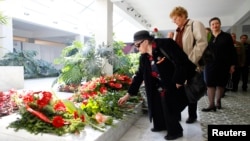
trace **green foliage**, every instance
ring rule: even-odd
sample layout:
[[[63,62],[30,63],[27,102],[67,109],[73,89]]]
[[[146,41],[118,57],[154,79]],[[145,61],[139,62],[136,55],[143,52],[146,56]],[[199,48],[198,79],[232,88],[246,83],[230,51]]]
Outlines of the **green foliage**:
[[[106,45],[100,45],[96,47],[94,40],[91,40],[85,44],[85,45],[79,41],[75,41],[69,46],[63,49],[61,56],[54,61],[55,64],[59,64],[63,65],[62,72],[58,79],[58,83],[67,85],[74,84],[79,84],[83,81],[88,81],[95,77],[97,77],[105,75],[103,70],[105,65],[107,62],[113,66],[113,73],[123,74],[131,77],[138,65],[138,61],[133,60],[139,58],[133,57],[137,55],[125,55],[123,51],[125,44],[121,41],[117,41],[113,42],[113,47]],[[106,61],[103,60],[108,60]]]
[[[96,97],[92,97],[88,99],[88,101],[86,105],[82,105],[82,110],[84,111],[90,116],[94,115],[100,112],[102,114],[111,116],[117,119],[121,119],[122,118],[124,114],[129,114],[134,107],[134,106],[140,102],[139,96],[131,97],[125,105],[121,106],[119,106],[117,102],[121,96],[122,97],[126,93],[125,89],[124,91],[114,91],[112,92],[110,91],[103,95],[101,94]]]
[[[115,73],[127,75],[131,77],[132,77],[133,73],[134,74],[138,67],[139,63],[139,53],[136,53],[124,54],[123,49],[125,46],[125,44],[121,41],[116,41],[113,43],[114,51],[114,52],[116,59],[114,59],[113,66],[113,72]]]
[[[69,46],[63,49],[61,56],[54,61],[55,64],[61,64],[63,65],[62,72],[60,76],[58,81],[59,83],[72,84],[80,84],[83,79],[88,80],[89,80],[94,77],[103,75],[102,70],[103,70],[102,59],[108,57],[112,54],[112,50],[109,48],[105,48],[107,47],[99,46],[96,50],[93,42],[91,43],[85,45],[87,46],[85,46],[79,41],[74,41],[71,46]]]
[[[7,21],[8,17],[3,15],[3,14],[0,10],[0,24],[4,24],[3,25],[7,24]]]
[[[54,66],[50,63],[43,60],[36,59],[34,58],[37,54],[37,52],[33,50],[17,50],[15,51],[6,53],[0,61],[0,66],[23,66],[24,68],[24,78],[26,79],[30,78],[49,77],[54,76],[58,76],[59,72],[58,70],[54,68]]]
[[[135,74],[135,73],[137,70],[139,66],[139,59],[140,53],[129,53],[131,54],[127,54],[127,55],[129,59],[129,66],[128,64],[129,71],[128,69],[129,74],[133,74],[131,75]]]

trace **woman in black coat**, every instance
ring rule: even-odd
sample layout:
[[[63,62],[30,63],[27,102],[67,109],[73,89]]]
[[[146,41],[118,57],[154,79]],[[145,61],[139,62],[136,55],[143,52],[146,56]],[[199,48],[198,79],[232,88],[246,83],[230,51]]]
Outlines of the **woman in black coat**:
[[[172,140],[183,136],[183,129],[179,121],[178,116],[182,110],[186,107],[187,103],[187,99],[184,90],[183,85],[186,80],[194,75],[196,66],[190,61],[187,56],[179,47],[174,40],[169,38],[155,39],[151,36],[148,31],[143,30],[135,33],[134,36],[134,44],[138,49],[141,53],[139,66],[138,70],[133,78],[132,83],[126,95],[120,98],[118,102],[120,105],[125,103],[130,96],[137,95],[139,88],[144,80],[147,97],[149,115],[150,123],[153,119],[153,127],[151,130],[155,132],[165,130],[169,131],[165,139]],[[171,60],[167,59],[162,52],[167,53]]]
[[[230,34],[222,31],[221,28],[221,22],[219,18],[217,17],[213,17],[215,18],[210,19],[209,24],[212,31],[212,36],[210,41],[209,42],[208,47],[212,49],[214,53],[215,57],[215,59],[208,63],[205,67],[205,75],[207,86],[207,92],[209,101],[209,105],[207,108],[203,108],[202,111],[205,112],[216,111],[216,109],[221,109],[221,98],[224,92],[224,90],[229,78],[228,75],[233,73],[234,72],[234,68],[237,62],[237,56],[236,52],[232,38]]]

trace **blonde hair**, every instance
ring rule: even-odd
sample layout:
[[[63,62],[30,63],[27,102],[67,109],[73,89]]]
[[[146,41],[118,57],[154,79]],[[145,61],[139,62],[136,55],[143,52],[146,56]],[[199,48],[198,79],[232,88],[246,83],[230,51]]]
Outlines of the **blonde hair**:
[[[175,16],[180,16],[184,15],[186,19],[187,17],[188,19],[188,14],[187,10],[183,7],[182,6],[178,6],[176,7],[171,11],[169,17],[170,15],[170,19],[171,18]]]

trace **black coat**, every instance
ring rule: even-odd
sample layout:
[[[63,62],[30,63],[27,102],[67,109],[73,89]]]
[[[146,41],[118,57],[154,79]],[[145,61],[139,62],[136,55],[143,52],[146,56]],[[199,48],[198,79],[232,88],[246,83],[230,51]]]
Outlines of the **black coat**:
[[[145,53],[146,54],[141,54],[139,63],[139,67],[134,77],[131,85],[127,92],[131,95],[137,95],[139,88],[144,80],[147,97],[148,103],[148,107],[150,119],[152,118],[152,114],[158,111],[152,111],[153,106],[160,103],[152,102],[152,100],[156,94],[159,94],[158,90],[158,85],[161,85],[166,91],[166,102],[167,106],[171,112],[178,112],[178,103],[180,104],[185,100],[178,99],[177,91],[175,83],[182,84],[189,78],[194,74],[196,66],[189,60],[187,56],[183,51],[176,43],[174,40],[167,38],[162,38],[158,39],[155,39],[154,42],[157,46],[155,48],[153,44],[153,58],[156,63],[162,58],[166,56],[158,49],[161,48],[170,56],[171,60],[165,59],[164,61],[157,65],[161,81],[152,77],[151,64],[149,60],[149,54]]]
[[[232,65],[237,65],[237,55],[232,38],[230,34],[222,31],[217,37],[212,36],[212,37],[209,43],[208,47],[212,48],[212,49],[214,52],[215,56],[215,60],[212,62],[208,63],[205,67],[206,82],[208,87],[209,86],[211,87],[220,86],[225,87],[228,80],[228,76],[231,64]]]

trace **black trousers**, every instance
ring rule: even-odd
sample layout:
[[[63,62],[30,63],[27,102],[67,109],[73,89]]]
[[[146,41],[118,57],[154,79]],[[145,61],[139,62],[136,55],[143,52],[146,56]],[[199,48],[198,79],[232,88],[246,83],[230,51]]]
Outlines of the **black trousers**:
[[[153,128],[158,129],[162,129],[160,130],[167,129],[166,116],[165,106],[164,102],[161,97],[159,92],[157,91],[153,94],[152,99],[152,106],[151,110],[152,114]]]
[[[233,74],[232,78],[233,84],[233,88],[234,90],[238,90],[238,86],[241,79],[242,77],[242,89],[247,89],[248,77],[248,72],[249,74],[248,70],[248,66],[245,66],[241,67],[237,67],[235,68],[235,72]]]
[[[165,129],[167,130],[169,135],[175,135],[183,132],[183,129],[179,121],[179,117],[178,119],[180,113],[187,105],[187,99],[185,95],[184,90],[182,87],[180,90],[172,89],[173,90],[170,89],[164,93],[156,96],[155,94],[154,99],[154,106],[152,106],[152,113],[153,123],[153,127],[157,129]],[[160,100],[162,102],[159,102],[159,98]]]
[[[189,118],[195,118],[196,120],[197,116],[197,102],[193,103],[188,103],[188,112]]]

